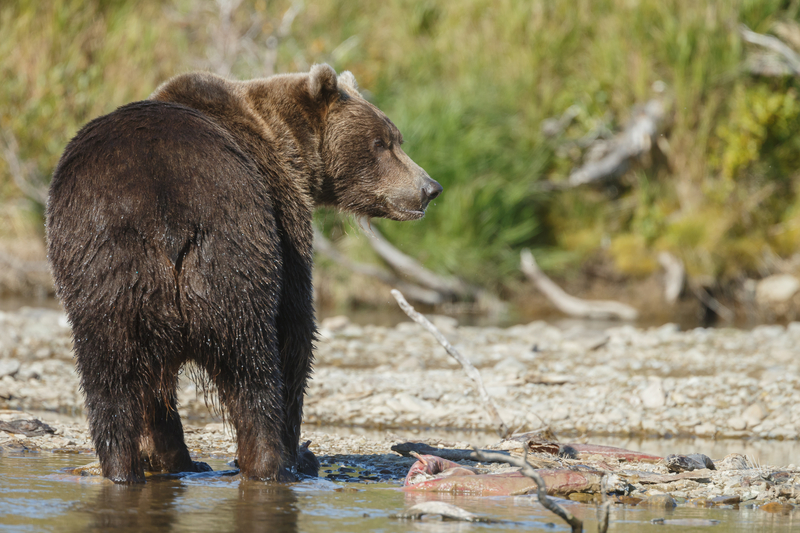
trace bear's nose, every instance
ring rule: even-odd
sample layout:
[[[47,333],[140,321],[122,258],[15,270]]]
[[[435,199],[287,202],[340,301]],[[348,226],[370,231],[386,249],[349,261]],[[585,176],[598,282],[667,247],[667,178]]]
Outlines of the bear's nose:
[[[438,197],[443,190],[443,187],[439,183],[432,179],[428,178],[426,184],[423,186],[422,191],[423,201],[428,202]]]

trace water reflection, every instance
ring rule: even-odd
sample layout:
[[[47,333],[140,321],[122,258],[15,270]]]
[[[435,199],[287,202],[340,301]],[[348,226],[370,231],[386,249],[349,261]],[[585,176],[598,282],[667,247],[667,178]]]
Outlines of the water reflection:
[[[234,521],[236,531],[247,532],[266,531],[285,532],[289,533],[298,531],[298,515],[297,496],[290,486],[285,484],[267,483],[252,481],[241,481],[239,487],[239,497],[234,510]]]
[[[89,513],[93,517],[88,529],[98,531],[120,530],[125,531],[171,531],[178,519],[176,501],[187,492],[185,486],[172,480],[159,480],[140,485],[125,486],[102,482],[98,496],[92,505],[83,508],[82,511]]]

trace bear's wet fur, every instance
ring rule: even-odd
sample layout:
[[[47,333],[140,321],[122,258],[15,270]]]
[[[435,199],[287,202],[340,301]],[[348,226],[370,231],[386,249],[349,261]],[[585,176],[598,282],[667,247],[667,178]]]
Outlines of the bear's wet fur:
[[[147,100],[126,105],[87,124],[66,147],[53,176],[47,213],[48,252],[58,293],[72,324],[75,354],[93,441],[105,476],[119,483],[144,482],[144,466],[171,472],[204,470],[207,466],[190,460],[176,406],[178,371],[189,361],[205,370],[236,433],[239,465],[243,477],[267,480],[292,480],[297,472],[316,474],[317,463],[306,447],[298,449],[303,399],[312,364],[315,326],[312,296],[312,208],[328,204],[358,215],[404,220],[421,219],[428,203],[442,188],[402,151],[400,132],[382,112],[361,97],[350,72],[338,76],[329,65],[315,65],[310,72],[239,82],[204,73],[184,74],[166,82]]]

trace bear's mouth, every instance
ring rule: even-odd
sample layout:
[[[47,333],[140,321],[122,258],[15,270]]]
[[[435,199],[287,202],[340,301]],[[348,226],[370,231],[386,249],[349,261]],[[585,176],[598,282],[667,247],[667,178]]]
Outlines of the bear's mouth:
[[[388,203],[391,209],[391,219],[398,221],[405,221],[418,220],[424,217],[425,213],[425,207],[418,209],[412,209],[401,207],[389,199]]]

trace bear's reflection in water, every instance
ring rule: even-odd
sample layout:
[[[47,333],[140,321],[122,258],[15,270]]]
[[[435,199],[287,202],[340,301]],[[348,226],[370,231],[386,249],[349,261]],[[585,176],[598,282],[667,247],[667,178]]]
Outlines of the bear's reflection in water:
[[[140,532],[198,530],[239,531],[243,532],[258,531],[298,532],[298,515],[297,496],[289,485],[245,480],[232,482],[239,485],[238,491],[231,485],[228,498],[220,498],[219,487],[214,487],[205,498],[197,498],[199,487],[187,485],[175,479],[149,479],[147,484],[125,485],[104,483],[94,504],[81,509],[92,517],[86,531]]]

